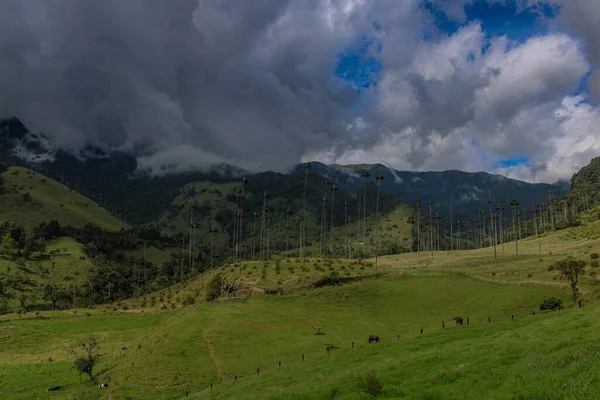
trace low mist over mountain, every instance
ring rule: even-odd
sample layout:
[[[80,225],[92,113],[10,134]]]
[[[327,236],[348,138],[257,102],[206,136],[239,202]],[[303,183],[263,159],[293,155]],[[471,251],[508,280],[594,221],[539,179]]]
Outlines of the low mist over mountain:
[[[77,153],[54,149],[50,141],[42,135],[34,135],[16,118],[0,120],[0,141],[2,145],[0,156],[4,161],[26,165],[62,182],[104,205],[115,214],[131,223],[147,223],[160,216],[187,183],[204,181],[223,182],[237,181],[242,176],[252,176],[251,181],[260,180],[265,191],[279,192],[278,180],[263,179],[262,175],[273,176],[271,172],[254,173],[229,165],[217,165],[204,170],[174,172],[171,168],[161,176],[142,170],[135,155],[114,152],[110,154],[98,148],[88,148]],[[380,183],[381,190],[403,202],[412,203],[420,199],[426,211],[428,201],[433,201],[433,210],[447,219],[450,215],[450,208],[455,219],[473,218],[479,209],[488,209],[488,199],[492,199],[494,206],[499,199],[506,205],[514,198],[520,201],[523,207],[548,200],[549,192],[553,198],[559,197],[565,190],[558,185],[533,184],[483,172],[471,173],[453,170],[438,172],[422,172],[398,171],[380,164],[342,165],[327,165],[312,161],[310,172],[327,178],[354,195],[361,195],[366,182],[363,173],[368,172],[372,182],[378,173],[384,178]],[[304,164],[298,164],[290,174],[304,174]]]

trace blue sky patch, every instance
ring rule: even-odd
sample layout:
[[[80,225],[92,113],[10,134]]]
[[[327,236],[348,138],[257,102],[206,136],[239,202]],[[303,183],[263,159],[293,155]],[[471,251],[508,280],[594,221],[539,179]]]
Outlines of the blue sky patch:
[[[376,56],[381,50],[381,43],[374,38],[369,37],[365,35],[360,43],[356,44],[339,55],[339,59],[335,74],[341,79],[359,91],[377,84],[378,74],[381,70],[381,65]],[[378,25],[374,24],[375,31],[378,29]]]
[[[513,158],[508,158],[500,161],[494,165],[494,169],[503,168],[513,167],[521,165],[526,165],[524,166],[530,167],[530,166],[528,158],[524,157],[511,157]]]

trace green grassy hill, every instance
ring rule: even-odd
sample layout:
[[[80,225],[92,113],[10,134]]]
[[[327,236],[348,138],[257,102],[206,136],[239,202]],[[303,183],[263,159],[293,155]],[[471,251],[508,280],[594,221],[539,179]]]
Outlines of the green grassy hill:
[[[4,193],[0,195],[0,220],[11,220],[23,226],[29,231],[43,222],[48,222],[54,219],[59,221],[61,225],[71,225],[80,228],[89,222],[109,231],[116,231],[127,226],[123,223],[92,201],[63,185],[45,176],[28,169],[20,167],[10,167],[2,173],[4,184]]]
[[[599,354],[595,322],[600,316],[600,305],[596,303],[598,283],[592,267],[581,282],[585,308],[571,308],[566,282],[554,280],[555,273],[547,270],[552,263],[568,255],[590,260],[592,252],[600,252],[600,239],[590,237],[590,233],[600,232],[600,220],[582,226],[519,241],[519,256],[515,255],[515,243],[507,243],[495,262],[492,249],[444,252],[399,254],[381,257],[378,268],[344,261],[320,262],[310,258],[306,272],[296,260],[280,261],[281,273],[277,274],[274,261],[267,266],[267,278],[256,278],[265,263],[249,262],[241,272],[230,264],[202,275],[197,280],[140,298],[91,310],[45,313],[39,315],[4,315],[0,319],[0,364],[4,375],[0,382],[0,397],[10,394],[11,398],[77,398],[98,399],[108,395],[115,399],[177,399],[187,397],[201,399],[368,399],[356,381],[373,370],[383,386],[381,398],[436,399],[593,398],[600,388],[597,377]],[[254,294],[244,303],[205,303],[201,301],[206,284],[217,271],[249,287],[269,288],[279,280],[289,289],[278,296]],[[104,390],[79,379],[72,367],[73,357],[66,349],[92,332],[100,335],[102,359],[98,367],[98,383],[107,382],[110,389]],[[312,281],[334,273],[363,279],[343,285],[306,290]],[[554,312],[539,312],[541,301],[552,296],[561,298],[569,308]],[[368,344],[368,335],[380,335],[380,343]],[[465,326],[455,326],[454,316],[465,317]],[[312,326],[323,326],[323,335],[314,335]],[[195,297],[196,305],[182,306],[188,297]],[[45,392],[48,387],[61,385],[58,392]],[[334,346],[329,355],[325,347]]]
[[[263,222],[265,226],[264,238],[268,235],[271,254],[287,254],[299,256],[300,222],[304,183],[304,176],[292,176],[274,173],[264,173],[259,176],[253,176],[245,186],[242,242],[239,246],[239,255],[250,260],[253,250],[256,257],[260,247],[260,238]],[[193,222],[196,227],[194,244],[201,256],[200,265],[207,266],[212,238],[210,229],[215,226],[214,243],[215,255],[219,261],[234,255],[234,229],[237,225],[235,213],[241,203],[238,196],[242,185],[238,182],[219,183],[206,181],[190,183],[184,186],[169,207],[153,225],[165,235],[185,235],[189,238],[190,211],[193,211]],[[315,256],[320,254],[319,248],[323,210],[322,199],[327,192],[327,201],[325,210],[327,238],[327,245],[340,256],[346,252],[342,249],[345,217],[358,217],[358,198],[340,188],[335,195],[335,203],[330,185],[325,193],[323,177],[309,173],[307,186],[306,219],[306,243],[309,254]],[[382,229],[405,233],[409,207],[405,205],[396,209],[397,202],[385,193],[380,193],[380,213]],[[361,202],[360,216],[367,212],[367,239],[374,237],[375,201],[376,186],[369,184],[367,207]],[[383,236],[382,248],[386,247],[388,252],[393,252],[393,237],[386,232]],[[267,206],[272,209],[263,221],[263,191],[270,195]],[[350,225],[350,233],[358,232],[358,224]],[[284,214],[285,210],[291,211],[289,217]],[[333,224],[333,236],[329,233]]]

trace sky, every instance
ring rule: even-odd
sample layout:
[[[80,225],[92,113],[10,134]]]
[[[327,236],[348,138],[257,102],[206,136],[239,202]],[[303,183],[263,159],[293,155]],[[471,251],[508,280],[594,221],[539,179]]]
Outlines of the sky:
[[[252,170],[286,169],[303,160],[342,164],[379,162],[400,170],[445,170],[486,171],[532,182],[563,182],[600,152],[600,2],[596,0],[194,0],[113,0],[93,1],[65,0],[3,0],[0,4],[0,117],[17,116],[32,130],[44,132],[59,147],[76,151],[89,145],[134,153],[143,169],[171,171],[228,163]]]

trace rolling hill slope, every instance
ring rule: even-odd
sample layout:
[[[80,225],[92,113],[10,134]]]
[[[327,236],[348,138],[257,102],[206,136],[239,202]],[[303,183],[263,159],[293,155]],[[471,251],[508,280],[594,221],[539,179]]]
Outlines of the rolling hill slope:
[[[42,223],[57,220],[63,225],[71,225],[77,227],[81,227],[89,223],[94,224],[108,231],[116,231],[127,226],[88,198],[49,178],[31,170],[21,167],[5,167],[2,175],[4,182],[4,193],[0,195],[0,220],[11,220],[30,230]]]

